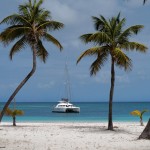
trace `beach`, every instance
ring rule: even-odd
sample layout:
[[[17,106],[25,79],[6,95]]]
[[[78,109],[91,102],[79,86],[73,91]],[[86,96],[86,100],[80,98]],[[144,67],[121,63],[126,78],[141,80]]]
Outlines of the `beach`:
[[[9,150],[136,150],[150,150],[150,140],[138,140],[139,136],[145,127],[146,126],[142,126],[137,122],[115,122],[114,127],[115,131],[107,131],[107,122],[93,122],[89,123],[83,122],[64,122],[42,123],[17,123],[17,127],[12,127],[12,123],[6,123],[2,122],[0,125],[0,149]],[[146,125],[146,123],[143,124]]]

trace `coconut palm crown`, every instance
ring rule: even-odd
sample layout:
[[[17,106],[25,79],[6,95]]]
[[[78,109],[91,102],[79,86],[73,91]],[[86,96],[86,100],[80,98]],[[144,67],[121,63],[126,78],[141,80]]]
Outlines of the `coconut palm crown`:
[[[42,40],[45,40],[54,44],[59,48],[62,49],[62,47],[58,40],[54,38],[51,34],[48,33],[48,31],[57,30],[63,27],[63,24],[59,22],[55,21],[52,20],[50,12],[40,7],[43,2],[43,0],[39,0],[37,3],[36,0],[32,3],[32,2],[33,1],[29,0],[29,2],[19,6],[19,12],[18,14],[14,14],[7,17],[2,20],[1,24],[4,24],[11,25],[3,31],[0,35],[1,37],[1,41],[6,45],[10,44],[11,42],[15,41],[15,43],[11,49],[10,52],[10,57],[12,60],[12,56],[16,53],[30,45],[32,51],[34,46],[36,50],[36,56],[38,56],[41,60],[45,62],[48,55],[48,53],[46,49],[42,44]]]
[[[132,66],[132,63],[130,58],[126,55],[124,51],[135,50],[144,53],[146,52],[147,47],[140,43],[132,41],[132,43],[129,39],[132,35],[136,34],[140,33],[139,32],[143,27],[143,25],[135,25],[125,29],[124,28],[126,20],[125,18],[121,19],[120,18],[120,13],[115,17],[110,18],[112,19],[106,20],[101,14],[100,17],[92,17],[93,21],[94,21],[94,25],[96,32],[94,33],[85,34],[80,37],[83,42],[86,43],[93,43],[95,47],[92,47],[83,52],[79,57],[77,61],[77,64],[83,57],[88,56],[95,56],[96,59],[94,61],[91,65],[90,68],[90,74],[92,75],[96,75],[99,70],[103,67],[108,58],[111,58],[111,83],[109,99],[109,103],[108,126],[108,130],[113,130],[112,113],[112,107],[113,97],[115,78],[115,65],[119,67],[119,68],[123,68],[125,71],[130,70],[131,70]]]
[[[29,46],[31,48],[33,57],[33,67],[31,71],[16,89],[12,95],[10,97],[3,109],[0,116],[0,122],[8,106],[21,88],[33,74],[35,72],[36,68],[36,57],[40,58],[44,63],[47,60],[48,52],[45,47],[44,48],[43,41],[45,41],[50,42],[57,46],[62,51],[62,47],[58,40],[50,34],[49,35],[49,31],[58,30],[62,28],[64,26],[63,23],[58,22],[53,20],[52,19],[50,11],[46,10],[40,6],[43,4],[43,0],[28,0],[28,2],[18,6],[19,11],[18,13],[11,15],[5,18],[1,21],[1,24],[5,24],[10,25],[1,33],[0,34],[0,41],[5,45],[7,45],[13,42],[14,42],[9,55],[11,60],[13,56],[13,55]]]

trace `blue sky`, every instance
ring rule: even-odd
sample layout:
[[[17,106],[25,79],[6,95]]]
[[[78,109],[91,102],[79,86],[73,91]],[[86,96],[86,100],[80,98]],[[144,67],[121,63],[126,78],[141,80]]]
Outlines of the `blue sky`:
[[[102,15],[108,18],[115,16],[121,11],[121,16],[126,18],[126,27],[137,24],[141,24],[146,27],[136,36],[132,36],[131,40],[140,42],[150,47],[150,4],[149,0],[143,7],[142,0],[76,0],[76,3],[72,0],[45,0],[43,7],[51,11],[53,19],[64,23],[65,25],[64,30],[57,31],[50,33],[60,41],[64,48],[62,52],[50,43],[44,43],[49,52],[49,56],[45,65],[39,60],[38,60],[36,73],[34,75],[16,96],[16,100],[20,102],[25,101],[29,102],[44,101],[50,102],[53,101],[57,101],[63,96],[64,86],[64,70],[66,59],[67,59],[71,85],[72,101],[108,101],[109,97],[110,81],[110,62],[107,62],[100,72],[96,76],[90,77],[89,68],[94,58],[86,58],[76,65],[76,60],[83,51],[90,47],[90,45],[86,45],[80,41],[79,36],[87,33],[94,32],[93,24],[91,16],[97,16]],[[132,60],[133,67],[131,72],[126,72],[117,68],[116,68],[116,78],[114,96],[114,101],[131,101],[135,102],[140,101],[150,101],[150,55],[149,51],[145,54],[134,52],[129,52],[128,54]],[[11,45],[4,47],[1,43],[0,46],[0,101],[6,101],[15,89],[16,87],[32,68],[32,54],[30,48],[25,49],[15,55],[11,62],[9,58],[9,52]],[[10,0],[1,0],[0,8],[1,12],[0,15],[0,20],[9,15],[16,12],[17,12],[17,6],[26,0],[12,0],[9,6]],[[7,26],[0,25],[0,32]]]

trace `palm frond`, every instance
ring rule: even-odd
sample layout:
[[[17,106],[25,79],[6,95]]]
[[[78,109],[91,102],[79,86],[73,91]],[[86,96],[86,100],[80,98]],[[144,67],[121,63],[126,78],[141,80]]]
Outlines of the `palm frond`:
[[[9,53],[10,59],[12,59],[13,55],[18,52],[21,52],[19,51],[26,47],[26,43],[27,45],[26,41],[27,43],[26,38],[24,35],[23,37],[14,44],[10,51],[10,55]]]
[[[119,23],[116,19],[117,25],[114,27],[113,32],[114,37],[118,37],[118,35],[120,35],[122,31],[122,29],[125,24],[126,19],[124,17],[121,21],[119,18]]]
[[[31,26],[30,22],[23,16],[22,16],[18,14],[14,14],[12,15],[11,15],[3,19],[0,24],[4,24],[4,23],[12,25],[19,25],[26,24],[30,26]]]
[[[51,31],[52,30],[58,30],[64,27],[64,24],[56,21],[43,21],[45,22],[41,22],[37,27],[37,30],[40,30],[42,28],[43,29],[47,29]]]
[[[48,52],[47,51],[40,40],[39,39],[37,46],[36,45],[37,52],[37,56],[45,63],[48,56]]]
[[[106,20],[104,16],[100,15],[100,19],[104,22],[105,26],[104,25],[104,30],[109,29],[111,29],[109,22]],[[103,30],[102,29],[102,31],[103,31]]]
[[[90,75],[93,76],[91,75],[96,75],[99,70],[104,66],[104,64],[107,60],[108,56],[108,52],[106,51],[99,51],[97,54],[97,59],[91,64],[90,69]]]
[[[135,110],[130,113],[130,114],[134,116],[139,116],[140,117],[141,116],[141,112],[139,110]]]
[[[82,35],[81,37],[80,35],[80,39],[84,42],[87,43],[92,42],[98,44],[107,43],[111,42],[111,40],[105,32],[98,32],[91,34],[92,33]]]
[[[93,34],[91,33],[87,34],[85,34],[80,36],[81,41],[83,41],[85,43],[92,42],[89,40],[91,35]]]
[[[25,113],[21,110],[15,110],[17,109],[13,110],[9,108],[7,108],[5,114],[5,115],[13,117],[18,116],[20,116],[24,114]]]
[[[97,17],[92,16],[92,18],[94,22],[94,27],[96,30],[101,32],[101,31],[105,32],[106,30],[110,30],[110,26],[108,21],[107,21],[101,14],[99,18]]]
[[[39,24],[42,24],[42,22],[48,19],[51,19],[50,11],[42,11],[39,15],[37,20],[39,20]]]
[[[30,21],[31,17],[31,16],[28,8],[29,4],[25,4],[23,5],[19,5],[18,10],[19,8],[19,13],[20,15],[25,17],[29,19]]]
[[[132,62],[130,58],[124,53],[123,52],[121,49],[117,48],[113,51],[113,56],[115,59],[115,61],[116,65],[120,67],[120,68],[124,68],[126,72],[126,70],[131,70],[132,66]]]
[[[11,26],[7,28],[0,34],[1,40],[2,41],[4,45],[6,45],[19,38],[25,35],[30,29],[29,27],[25,27],[21,25],[15,25],[17,26],[13,25],[15,26]]]
[[[93,55],[97,57],[95,61],[91,64],[90,69],[90,75],[93,76],[91,75],[96,75],[96,74],[101,68],[104,64],[108,57],[109,53],[108,49],[106,48],[108,47],[103,46],[101,47],[94,47],[87,50],[80,55],[77,61],[78,64],[80,60],[84,57]]]
[[[102,31],[104,28],[104,23],[100,18],[92,16],[92,18],[94,22],[94,24],[95,30],[100,31]]]
[[[13,116],[21,116],[25,113],[21,110],[14,110],[13,112]]]
[[[82,58],[88,56],[94,55],[98,53],[99,50],[100,52],[100,47],[92,47],[92,48],[85,50],[79,57],[77,61],[78,64]]]
[[[120,18],[121,12],[119,12],[116,18],[117,23],[119,24],[120,22]],[[122,20],[125,19],[124,17]]]
[[[37,4],[36,5],[36,0],[34,5],[39,8],[42,4],[43,2],[43,0],[39,0]]]
[[[52,42],[55,46],[56,45],[61,51],[63,48],[59,41],[51,35],[47,33],[46,32],[43,36],[43,38],[47,40],[48,42]]]
[[[146,112],[148,112],[148,110],[142,110],[141,112],[141,116]]]
[[[97,33],[92,34],[89,39],[90,42],[93,42],[99,44],[106,43],[110,43],[111,41],[110,37],[104,32],[95,32]]]
[[[5,114],[7,116],[12,116],[13,112],[10,108],[7,108]]]
[[[136,42],[124,42],[123,45],[122,43],[120,47],[128,51],[129,50],[134,50],[144,53],[146,52],[148,48],[143,44]]]
[[[141,30],[141,28],[142,30],[144,26],[142,25],[134,25],[136,26],[132,26],[128,28],[124,31],[122,33],[119,37],[120,38],[125,37],[123,36],[127,37],[128,35],[128,37],[134,34],[138,34]]]

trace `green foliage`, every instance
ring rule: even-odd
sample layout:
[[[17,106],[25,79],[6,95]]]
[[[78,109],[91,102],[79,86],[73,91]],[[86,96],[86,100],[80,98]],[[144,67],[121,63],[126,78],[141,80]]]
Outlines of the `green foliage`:
[[[138,34],[143,27],[143,25],[135,25],[130,27],[126,29],[124,27],[126,20],[125,18],[121,19],[120,18],[120,13],[115,17],[110,18],[112,19],[106,20],[103,16],[97,17],[92,17],[93,21],[94,21],[94,25],[96,32],[94,33],[90,33],[80,36],[80,39],[85,43],[93,43],[95,47],[90,48],[82,53],[79,57],[77,61],[78,64],[83,57],[88,56],[95,56],[96,60],[91,64],[90,70],[90,74],[92,75],[96,75],[96,74],[101,68],[108,59],[110,54],[112,60],[114,61],[116,65],[125,70],[131,70],[132,66],[132,62],[130,58],[126,55],[124,51],[134,50],[145,53],[147,49],[148,48],[144,45],[140,43],[132,41],[132,42],[128,39],[133,35]]]
[[[138,117],[142,118],[143,114],[146,112],[148,112],[148,110],[144,110],[140,111],[139,110],[135,110],[130,113],[130,114],[134,116],[138,116]]]
[[[8,107],[5,113],[5,115],[13,117],[17,116],[21,116],[25,113],[21,110],[16,110],[18,109],[13,110],[9,108]]]
[[[134,116],[139,116],[140,117],[141,116],[141,112],[139,110],[135,110],[130,113],[130,114]]]
[[[43,8],[41,8],[41,6],[43,2],[43,0],[29,0],[28,2],[18,7],[19,11],[18,13],[11,15],[3,19],[0,24],[5,24],[9,25],[0,35],[0,39],[4,45],[7,45],[15,41],[15,42],[10,51],[10,59],[12,59],[12,58],[15,53],[19,52],[23,49],[24,49],[28,46],[30,46],[32,50],[34,44],[36,48],[37,57],[38,57],[44,62],[45,62],[48,56],[48,52],[42,43],[45,40],[52,43],[57,46],[61,51],[62,47],[58,40],[52,36],[49,32],[54,30],[58,30],[64,27],[63,23],[58,22],[51,19],[51,13]]]

